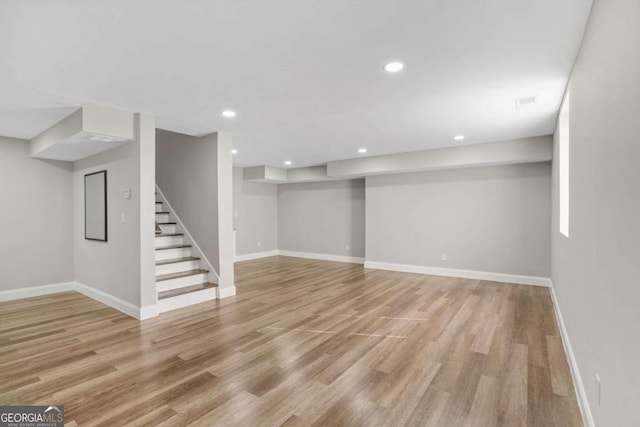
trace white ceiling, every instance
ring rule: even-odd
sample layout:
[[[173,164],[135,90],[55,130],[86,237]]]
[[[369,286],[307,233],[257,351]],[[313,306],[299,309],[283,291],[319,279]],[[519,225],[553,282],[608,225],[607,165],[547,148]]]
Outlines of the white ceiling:
[[[221,130],[233,132],[236,166],[264,164],[282,166],[283,159],[291,159],[296,167],[355,157],[360,146],[368,148],[368,156],[455,145],[453,135],[465,134],[464,144],[548,134],[552,132],[561,99],[584,29],[592,0],[214,0],[167,1],[163,0],[40,0],[1,0],[0,27],[0,135],[30,139],[74,110],[41,98],[37,91],[48,91],[133,111],[156,113],[158,127],[195,135]],[[539,104],[535,110],[515,111],[516,96],[539,95]],[[405,70],[392,76],[382,68],[390,59],[405,62]],[[229,120],[220,116],[223,109],[237,110],[237,118]]]

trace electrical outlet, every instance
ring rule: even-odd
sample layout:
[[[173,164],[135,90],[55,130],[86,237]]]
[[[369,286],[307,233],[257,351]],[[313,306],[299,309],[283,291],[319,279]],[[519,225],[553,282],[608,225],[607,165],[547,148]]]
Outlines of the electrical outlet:
[[[347,252],[350,251],[350,246],[351,245],[347,244],[345,245],[345,249]]]
[[[599,374],[596,373],[595,375],[596,385],[596,399],[598,406],[600,406],[601,400],[601,383],[600,379]]]
[[[447,255],[446,253],[442,253],[441,256],[441,261],[447,261]]]
[[[260,248],[261,247],[261,243],[259,240],[257,243],[257,247]]]

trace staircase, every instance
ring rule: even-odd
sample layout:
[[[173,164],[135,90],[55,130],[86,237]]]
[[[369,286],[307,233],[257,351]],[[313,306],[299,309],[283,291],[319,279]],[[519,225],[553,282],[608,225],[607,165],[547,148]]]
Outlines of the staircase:
[[[156,257],[156,284],[158,304],[158,311],[162,313],[171,310],[184,307],[216,298],[216,284],[210,282],[209,276],[210,272],[206,267],[201,255],[185,233],[175,215],[166,201],[156,201],[155,205],[156,227],[155,241]],[[155,198],[159,198],[157,192]],[[211,274],[215,277],[215,273]]]

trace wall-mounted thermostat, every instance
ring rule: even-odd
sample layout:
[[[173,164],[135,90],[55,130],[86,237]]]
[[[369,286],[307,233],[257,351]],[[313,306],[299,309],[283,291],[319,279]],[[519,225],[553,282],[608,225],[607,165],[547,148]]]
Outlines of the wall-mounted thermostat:
[[[124,198],[126,199],[130,199],[131,197],[131,190],[129,189],[124,189]]]

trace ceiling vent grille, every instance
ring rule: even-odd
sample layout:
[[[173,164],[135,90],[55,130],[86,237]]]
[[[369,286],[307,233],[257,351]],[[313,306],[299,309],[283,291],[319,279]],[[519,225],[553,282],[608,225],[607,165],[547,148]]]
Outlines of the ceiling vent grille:
[[[537,100],[538,102],[537,96],[526,96],[528,97],[524,97],[518,98],[516,100],[516,110],[521,111],[519,110],[524,110],[534,108],[537,104]]]
[[[125,138],[94,133],[88,138],[93,141],[106,142],[108,143],[113,142],[124,142],[128,140]]]

